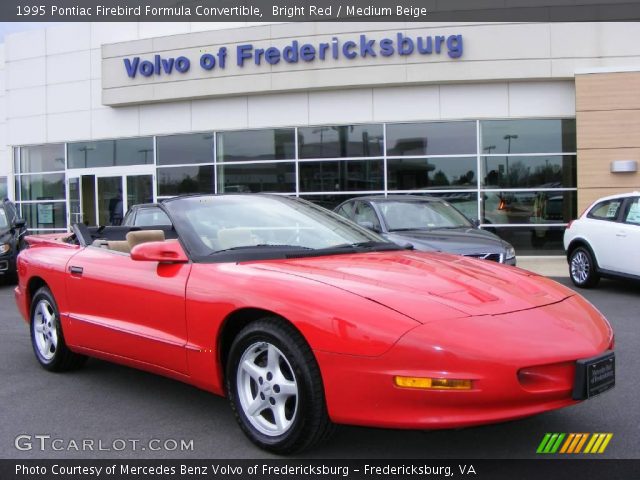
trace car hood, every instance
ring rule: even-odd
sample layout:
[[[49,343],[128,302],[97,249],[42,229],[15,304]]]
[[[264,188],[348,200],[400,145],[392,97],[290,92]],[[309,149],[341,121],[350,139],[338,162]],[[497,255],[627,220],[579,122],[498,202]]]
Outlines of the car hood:
[[[385,235],[387,239],[401,245],[409,243],[419,250],[428,251],[442,251],[460,254],[497,253],[503,253],[507,245],[499,237],[489,232],[479,229],[462,227],[464,228],[414,230],[397,232],[391,232]]]
[[[305,278],[333,286],[391,308],[422,323],[427,323],[432,320],[429,309],[434,302],[459,311],[461,316],[480,315],[494,315],[530,309],[559,302],[575,294],[572,290],[545,278],[524,270],[487,261],[439,253],[393,251],[301,258],[297,259],[256,262],[253,267]]]

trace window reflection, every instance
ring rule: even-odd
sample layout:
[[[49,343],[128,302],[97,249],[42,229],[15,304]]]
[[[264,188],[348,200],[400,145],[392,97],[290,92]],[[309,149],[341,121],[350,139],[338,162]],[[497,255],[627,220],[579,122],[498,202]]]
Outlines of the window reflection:
[[[484,224],[543,224],[566,223],[576,217],[576,191],[528,191],[524,192],[512,191],[484,191],[480,193],[482,199],[481,208]]]
[[[492,120],[480,122],[482,154],[515,153],[557,153],[566,152],[570,153],[576,151],[576,128],[575,119],[526,119],[524,120]]]
[[[158,196],[170,196],[193,193],[213,193],[214,188],[213,169],[213,165],[205,165],[201,166],[184,167],[168,168],[158,168]]]
[[[298,128],[298,140],[299,156],[304,159],[315,158],[369,157],[383,155],[383,125],[351,125],[349,126],[323,126],[303,128]]]
[[[565,228],[561,226],[556,227],[552,226],[538,227],[533,226],[529,227],[499,227],[495,228],[491,227],[486,228],[513,245],[516,251],[519,256],[534,255],[564,255],[563,236]]]
[[[367,161],[360,161],[301,162],[299,166],[300,176],[300,191],[308,192],[337,191],[360,191],[379,190],[383,188],[384,184],[383,176],[384,168],[383,160]]]
[[[34,204],[21,204],[22,215],[28,225],[30,230],[58,228],[66,228],[67,224],[66,213],[66,207],[65,202],[43,202]]]
[[[154,164],[154,158],[153,137],[136,138],[98,141],[92,142],[80,142],[68,144],[68,156],[69,168],[91,168],[115,166],[122,166],[146,164]]]
[[[537,156],[533,157],[513,156],[482,156],[480,165],[483,170],[482,185],[491,188],[499,187],[508,188],[533,188],[537,187],[548,188],[571,188],[576,187],[576,156]]]
[[[16,172],[26,173],[43,172],[63,171],[65,168],[65,163],[64,144],[51,144],[29,147],[21,147],[19,159],[20,169],[16,169]]]
[[[226,165],[218,167],[218,193],[281,192],[295,192],[295,164],[287,162],[285,163],[268,163],[248,164]]]
[[[386,129],[387,135],[387,155],[392,156],[454,155],[475,155],[477,150],[476,122],[470,121],[460,122],[439,122],[404,124],[389,124]]]
[[[406,190],[436,188],[442,189],[457,188],[464,186],[477,186],[477,162],[476,157],[462,157],[458,158],[431,158],[389,159],[387,167],[388,175],[388,190]]]
[[[217,133],[217,153],[219,162],[291,159],[295,159],[295,136],[294,129],[267,129],[263,130],[253,130]]]
[[[65,199],[64,172],[57,174],[43,174],[21,175],[21,200],[63,199]]]
[[[213,163],[213,133],[198,133],[193,134],[162,136],[157,137],[156,141],[157,149],[157,160],[160,165],[186,164],[205,163]]]
[[[7,177],[0,177],[0,201],[7,197],[8,195],[8,186]]]

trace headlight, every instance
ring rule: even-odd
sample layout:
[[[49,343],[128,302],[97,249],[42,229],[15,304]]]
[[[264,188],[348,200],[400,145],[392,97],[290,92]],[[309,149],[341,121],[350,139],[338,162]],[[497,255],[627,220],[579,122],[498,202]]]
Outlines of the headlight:
[[[0,244],[0,254],[2,254],[7,253],[10,249],[11,248],[9,244],[7,243],[3,244]]]
[[[506,254],[505,258],[508,259],[506,260],[514,258],[516,256],[515,251],[515,250],[512,246],[508,246],[506,250]]]

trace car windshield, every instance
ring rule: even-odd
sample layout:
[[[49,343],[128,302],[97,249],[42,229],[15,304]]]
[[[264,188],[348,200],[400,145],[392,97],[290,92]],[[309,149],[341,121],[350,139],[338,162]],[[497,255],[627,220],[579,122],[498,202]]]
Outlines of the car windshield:
[[[1,205],[0,208],[0,228],[7,228],[8,226],[8,222],[5,210]]]
[[[169,200],[164,203],[180,235],[196,257],[212,256],[233,250],[248,252],[282,250],[310,256],[338,250],[344,250],[347,254],[351,249],[368,248],[398,249],[398,247],[379,236],[360,227],[325,209],[307,202],[280,196],[231,194],[219,196],[184,197]]]
[[[472,227],[472,225],[466,217],[448,203],[439,201],[404,201],[400,200],[396,201],[387,200],[387,201],[378,202],[377,205],[390,231],[412,230],[446,228]]]

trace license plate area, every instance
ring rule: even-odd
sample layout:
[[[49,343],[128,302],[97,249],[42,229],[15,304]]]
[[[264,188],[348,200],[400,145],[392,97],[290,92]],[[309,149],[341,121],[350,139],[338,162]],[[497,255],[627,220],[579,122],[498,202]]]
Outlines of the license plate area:
[[[615,355],[613,351],[609,351],[601,355],[587,359],[581,359],[576,362],[576,374],[573,393],[573,399],[578,400],[584,400],[600,394],[615,387]]]

